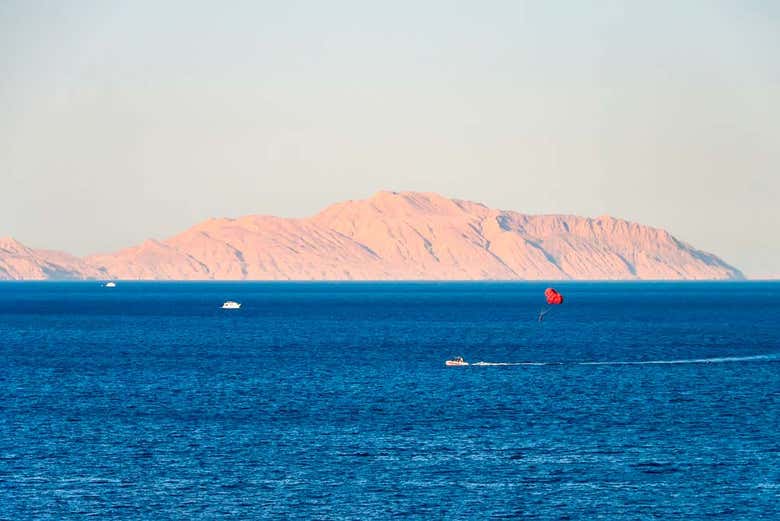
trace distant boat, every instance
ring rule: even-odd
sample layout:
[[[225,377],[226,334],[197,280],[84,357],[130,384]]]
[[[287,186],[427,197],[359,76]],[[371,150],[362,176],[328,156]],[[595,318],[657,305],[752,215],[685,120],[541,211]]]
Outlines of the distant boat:
[[[116,287],[116,283],[112,281],[111,281],[104,283],[104,287],[111,288],[112,288]]]
[[[456,357],[456,358],[449,360],[445,361],[445,366],[466,366],[470,365],[462,358],[464,357]]]
[[[238,309],[241,307],[241,303],[240,303],[233,301],[225,301],[221,307],[223,309]]]

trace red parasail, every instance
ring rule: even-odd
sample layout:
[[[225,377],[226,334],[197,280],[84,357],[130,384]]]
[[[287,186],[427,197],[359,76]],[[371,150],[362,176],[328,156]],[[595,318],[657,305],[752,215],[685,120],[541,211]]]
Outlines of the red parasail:
[[[545,291],[545,295],[547,304],[552,305],[558,305],[563,303],[563,297],[558,291],[553,288],[547,288]]]

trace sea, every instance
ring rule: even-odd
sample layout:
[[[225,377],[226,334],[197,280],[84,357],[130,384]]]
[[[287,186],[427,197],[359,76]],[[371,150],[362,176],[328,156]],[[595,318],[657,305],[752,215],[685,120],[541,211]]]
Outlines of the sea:
[[[538,321],[548,283],[513,283],[120,282],[112,289],[95,282],[9,282],[0,284],[0,520],[126,519],[371,519],[749,520],[780,519],[780,282],[554,282],[566,300]],[[445,368],[445,360],[460,355],[471,365]],[[220,309],[226,299],[242,303],[239,310]]]

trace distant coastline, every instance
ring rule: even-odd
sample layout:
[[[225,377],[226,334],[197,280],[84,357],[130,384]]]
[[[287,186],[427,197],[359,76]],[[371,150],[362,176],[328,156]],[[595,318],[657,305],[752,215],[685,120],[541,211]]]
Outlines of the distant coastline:
[[[376,281],[576,280],[589,281],[622,280],[745,280],[743,272],[714,255],[684,243],[664,230],[608,216],[590,218],[567,215],[530,215],[512,211],[491,209],[479,203],[448,198],[432,193],[404,192],[380,192],[368,199],[334,204],[311,218],[291,219],[260,215],[229,219],[210,219],[164,241],[150,239],[139,245],[108,254],[93,255],[81,258],[58,251],[32,249],[12,238],[0,239],[0,280],[270,280],[327,281],[353,280]]]

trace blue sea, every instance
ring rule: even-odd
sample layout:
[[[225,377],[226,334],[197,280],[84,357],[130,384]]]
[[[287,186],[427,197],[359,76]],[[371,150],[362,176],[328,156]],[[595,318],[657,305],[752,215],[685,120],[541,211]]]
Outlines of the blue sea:
[[[566,301],[537,322],[544,304],[543,283],[175,283],[119,282],[115,289],[91,282],[0,283],[0,519],[290,519],[524,519],[615,520],[780,519],[780,283],[753,282],[691,283],[559,283]],[[469,367],[445,367],[444,361],[462,355]],[[240,310],[219,309],[228,298],[243,303]]]

